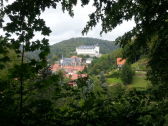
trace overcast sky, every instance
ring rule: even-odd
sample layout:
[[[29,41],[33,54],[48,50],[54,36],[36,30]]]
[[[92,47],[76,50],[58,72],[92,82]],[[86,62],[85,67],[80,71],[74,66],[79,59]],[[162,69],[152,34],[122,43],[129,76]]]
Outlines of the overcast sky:
[[[101,36],[100,37],[101,25],[99,24],[94,28],[90,31],[89,31],[87,35],[83,36],[82,35],[81,33],[86,24],[89,19],[88,15],[92,13],[90,12],[93,12],[95,8],[91,5],[93,4],[91,3],[83,8],[83,7],[80,6],[80,4],[79,2],[75,8],[74,6],[74,17],[70,17],[68,13],[67,12],[63,13],[60,5],[58,5],[56,10],[54,9],[48,9],[40,16],[46,21],[46,25],[49,26],[52,31],[52,32],[48,38],[49,40],[50,45],[51,45],[60,41],[69,39],[73,37],[90,37],[103,39],[112,41],[116,39],[117,37],[122,35],[126,32],[132,29],[135,25],[136,24],[132,21],[126,22],[126,21],[122,24],[116,27],[113,31],[106,34],[104,34]],[[36,34],[36,38],[40,38],[42,37],[38,34]],[[15,0],[9,0],[9,2],[13,1]]]
[[[126,21],[122,24],[114,29],[113,31],[106,34],[104,34],[101,36],[100,37],[101,25],[99,24],[94,28],[88,34],[84,36],[82,36],[81,32],[84,27],[85,27],[86,23],[89,19],[88,15],[92,12],[93,12],[95,8],[91,5],[93,4],[91,3],[83,8],[83,7],[80,6],[80,3],[77,3],[79,4],[75,7],[74,8],[74,17],[70,17],[68,13],[67,12],[63,13],[61,9],[61,6],[58,6],[56,10],[52,9],[48,9],[40,16],[46,21],[46,25],[50,27],[52,31],[52,32],[50,35],[49,40],[50,44],[52,44],[74,37],[90,37],[103,39],[112,41],[116,39],[117,37],[122,35],[126,32],[132,29],[135,25],[136,24],[132,21],[126,22]]]

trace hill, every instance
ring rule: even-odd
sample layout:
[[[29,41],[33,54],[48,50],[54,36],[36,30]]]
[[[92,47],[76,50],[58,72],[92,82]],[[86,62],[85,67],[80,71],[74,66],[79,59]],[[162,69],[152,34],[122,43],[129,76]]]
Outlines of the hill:
[[[75,50],[76,47],[82,45],[93,45],[98,44],[100,47],[100,53],[104,54],[107,53],[108,53],[117,48],[118,47],[114,44],[115,43],[110,41],[104,40],[93,38],[84,38],[81,37],[77,38],[73,38],[66,40],[62,41],[51,46],[51,55],[55,55],[55,54],[57,55],[58,53],[62,55],[63,52],[63,55],[67,56],[73,54],[74,54]]]
[[[75,55],[76,46],[77,47],[81,45],[93,45],[98,44],[100,47],[100,53],[105,54],[109,53],[119,47],[117,46],[116,46],[114,41],[100,40],[102,39],[90,38],[81,37],[77,38],[73,38],[66,40],[60,42],[50,46],[50,54],[48,55],[48,59],[50,63],[52,63],[56,60],[61,58],[63,54],[64,57],[68,57],[74,55]],[[29,58],[37,58],[38,51],[37,53],[37,51],[29,54],[28,53]]]

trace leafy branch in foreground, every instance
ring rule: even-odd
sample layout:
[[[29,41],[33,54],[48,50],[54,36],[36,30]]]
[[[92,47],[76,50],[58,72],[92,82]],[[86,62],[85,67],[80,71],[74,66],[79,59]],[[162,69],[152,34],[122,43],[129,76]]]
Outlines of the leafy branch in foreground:
[[[149,60],[148,64],[150,68],[148,72],[148,77],[152,82],[153,84],[158,85],[158,84],[165,85],[165,90],[167,89],[168,77],[168,72],[167,74],[168,69],[167,64],[168,56],[166,53],[168,49],[168,29],[167,31],[168,23],[167,21],[168,17],[168,0],[147,0],[149,1],[143,0],[140,1],[136,0],[126,0],[128,1],[120,0],[117,1],[113,0],[101,0],[99,1],[95,0],[93,5],[97,8],[90,16],[90,20],[87,24],[82,33],[86,33],[101,21],[102,29],[101,33],[105,32],[106,33],[113,30],[117,25],[121,24],[124,20],[128,21],[133,19],[136,25],[132,30],[128,32],[117,40],[119,45],[123,48],[127,46],[129,53],[126,54],[131,54],[133,59],[134,59],[140,55],[144,54],[149,56]],[[166,97],[168,96],[165,94],[163,95]],[[129,57],[130,55],[125,56]]]
[[[35,34],[36,32],[40,32],[42,36],[46,36],[50,34],[51,30],[45,25],[45,21],[39,17],[42,11],[43,13],[47,7],[51,7],[56,8],[58,2],[61,2],[63,11],[68,10],[69,14],[73,16],[72,6],[77,4],[76,3],[75,1],[70,1],[68,2],[64,0],[63,1],[59,0],[50,1],[40,0],[17,0],[3,8],[3,0],[1,0],[1,6],[3,10],[2,12],[1,10],[1,18],[0,22],[2,25],[4,13],[7,17],[8,17],[10,21],[6,23],[4,23],[2,27],[5,32],[5,36],[3,38],[7,39],[2,47],[7,43],[9,44],[8,48],[14,49],[20,58],[20,66],[18,63],[15,67],[13,71],[13,77],[19,80],[20,82],[20,122],[22,125],[23,114],[22,116],[23,110],[23,102],[24,82],[29,79],[30,79],[35,76],[37,76],[38,71],[47,65],[46,56],[48,55],[49,51],[49,45],[48,41],[45,37],[41,40],[34,40]],[[40,60],[39,61],[31,60],[27,62],[26,60],[25,62],[25,52],[34,51],[36,50],[40,50],[39,56]],[[6,50],[4,48],[2,51],[3,55],[4,54]],[[3,57],[3,60],[7,60],[7,57]],[[2,43],[4,41],[1,41],[1,45]]]

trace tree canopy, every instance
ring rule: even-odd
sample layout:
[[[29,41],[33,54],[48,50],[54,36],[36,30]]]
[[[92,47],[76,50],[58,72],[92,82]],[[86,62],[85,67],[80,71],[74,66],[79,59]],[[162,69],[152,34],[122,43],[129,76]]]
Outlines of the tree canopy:
[[[138,1],[140,0],[117,0],[119,1],[113,0],[99,0],[101,1],[94,0],[94,4],[92,4],[96,7],[96,11],[90,15],[90,20],[87,24],[82,33],[86,33],[93,27],[98,23],[101,22],[102,26],[102,30],[101,33],[105,32],[106,33],[113,30],[117,25],[121,24],[124,20],[128,21],[129,20],[134,20],[136,24],[136,25],[132,30],[128,32],[123,36],[117,39],[118,43],[123,47],[127,46],[129,43],[129,51],[133,54],[137,54],[138,50],[139,51],[138,55],[144,54],[144,53],[148,55],[150,57],[149,66],[152,68],[149,72],[149,79],[155,83],[167,83],[168,77],[167,72],[166,72],[168,67],[167,66],[168,55],[166,55],[166,53],[168,49],[168,41],[167,37],[168,31],[167,29],[168,25],[168,1],[166,0],[147,0],[149,1],[144,0]]]
[[[118,126],[125,125],[130,126],[143,125],[167,125],[168,121],[168,102],[167,98],[168,70],[167,64],[168,58],[167,52],[168,48],[168,0],[95,0],[94,0],[92,5],[96,7],[96,11],[90,15],[90,19],[83,31],[83,34],[86,33],[98,23],[102,24],[102,33],[111,31],[125,20],[134,20],[136,24],[133,30],[130,31],[123,36],[117,39],[118,44],[123,48],[127,47],[128,54],[134,53],[136,55],[131,55],[131,59],[139,56],[137,55],[146,54],[149,58],[149,67],[148,77],[156,86],[144,92],[140,92],[135,90],[125,91],[119,90],[119,94],[113,97],[106,86],[102,85],[96,78],[88,78],[77,81],[78,87],[71,88],[67,86],[67,83],[62,76],[58,74],[54,75],[46,74],[45,67],[47,64],[46,57],[49,52],[49,46],[48,41],[45,37],[41,40],[33,40],[36,32],[40,32],[43,36],[47,36],[51,31],[45,24],[44,20],[40,18],[40,14],[47,8],[51,7],[56,8],[58,3],[61,3],[63,11],[68,11],[71,16],[73,16],[73,6],[77,5],[77,0],[16,0],[11,4],[3,7],[3,0],[1,0],[0,22],[1,26],[6,34],[0,40],[0,62],[1,60],[0,67],[4,68],[4,62],[10,61],[10,55],[7,55],[9,49],[15,50],[20,61],[20,64],[16,64],[10,72],[10,79],[6,80],[0,79],[0,123],[3,125],[55,125],[102,125],[100,126],[114,125]],[[41,51],[39,55],[40,61],[32,60],[28,62],[25,59],[25,52],[33,51],[40,49]],[[3,17],[5,15],[9,18],[9,22],[3,24]],[[81,0],[82,6],[84,6],[88,4],[90,0]],[[103,74],[100,81],[104,82]],[[109,56],[104,60],[109,59]],[[105,64],[103,61],[101,65]]]

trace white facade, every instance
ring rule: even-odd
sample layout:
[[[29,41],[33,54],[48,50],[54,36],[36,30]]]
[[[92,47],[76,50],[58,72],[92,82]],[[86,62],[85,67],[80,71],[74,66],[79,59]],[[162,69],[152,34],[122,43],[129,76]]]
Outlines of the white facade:
[[[93,59],[91,58],[87,58],[86,60],[86,64],[91,64]]]
[[[99,53],[100,47],[97,45],[93,46],[81,46],[76,48],[76,51],[77,55],[84,55],[95,56],[99,56]]]

